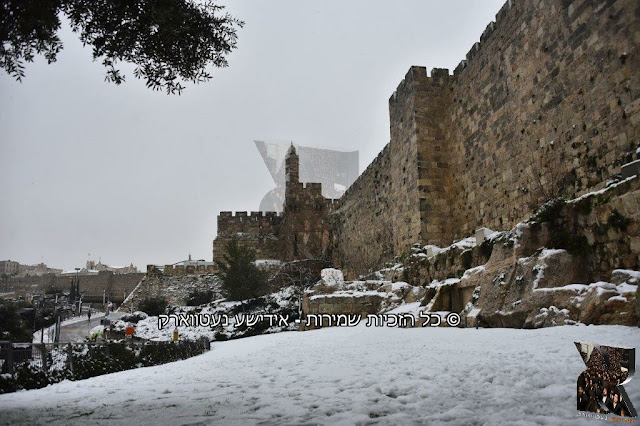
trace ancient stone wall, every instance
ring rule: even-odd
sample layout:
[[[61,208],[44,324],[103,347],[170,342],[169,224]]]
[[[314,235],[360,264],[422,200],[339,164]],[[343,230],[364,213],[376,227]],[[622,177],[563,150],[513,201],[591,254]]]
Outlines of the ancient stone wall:
[[[447,136],[452,152],[454,175],[454,194],[452,212],[457,222],[455,238],[468,234],[481,225],[494,229],[507,229],[529,215],[531,211],[552,196],[563,195],[567,197],[584,192],[613,175],[638,145],[640,134],[640,80],[636,77],[640,64],[640,3],[634,0],[598,1],[581,0],[569,1],[544,0],[518,1],[509,0],[482,35],[481,42],[473,46],[464,63],[456,69],[450,109],[451,128]]]
[[[213,243],[213,261],[220,262],[225,251],[226,244],[234,238],[236,238],[243,244],[256,251],[257,259],[281,259],[280,244],[277,235],[283,219],[282,214],[278,214],[274,212],[251,212],[248,216],[247,212],[236,212],[234,216],[231,212],[220,212],[217,219],[217,236]]]
[[[322,185],[318,183],[299,183],[299,158],[292,144],[285,159],[286,177],[286,184],[284,210],[283,214],[254,212],[248,217],[246,212],[237,212],[235,216],[228,212],[221,212],[218,218],[218,235],[214,242],[214,261],[218,262],[222,261],[227,243],[236,238],[240,243],[256,252],[256,258],[260,260],[269,259],[288,261],[307,259],[328,259],[331,255],[330,227],[326,216],[334,209],[335,200],[324,198],[322,194]]]
[[[603,185],[608,178],[619,172],[620,165],[632,159],[640,141],[640,80],[636,77],[640,64],[640,3],[635,0],[592,1],[588,0],[508,0],[451,77],[446,70],[434,69],[429,78],[424,67],[412,67],[390,100],[391,142],[341,199],[333,217],[334,263],[342,268],[361,273],[381,264],[392,255],[407,251],[414,242],[447,246],[454,240],[470,235],[480,225],[504,231],[524,219],[548,199],[559,196],[571,198]]]
[[[144,273],[128,274],[114,274],[109,271],[101,271],[96,275],[79,275],[80,291],[83,295],[84,300],[91,301],[101,301],[104,293],[108,298],[117,302],[123,300],[125,293],[128,295],[145,275]],[[8,283],[9,287],[17,291],[23,291],[31,293],[43,293],[52,286],[56,287],[65,292],[69,291],[72,277],[49,274],[38,277],[11,278]]]
[[[214,274],[218,272],[218,268],[214,265],[165,265],[160,273],[166,276],[181,276],[185,275],[208,274]],[[157,268],[153,265],[147,265],[147,275],[152,274],[157,274]]]
[[[393,235],[395,231],[395,217],[389,213],[393,204],[393,192],[391,172],[391,148],[389,143],[339,200],[333,213],[328,216],[331,224],[333,243],[333,263],[338,266],[349,266],[352,270],[367,271],[379,266],[380,259],[392,259],[396,248],[393,243]]]
[[[287,182],[284,209],[284,219],[279,234],[282,247],[281,260],[286,261],[306,259],[326,259],[329,255],[329,226],[326,215],[333,209],[333,200],[324,198],[322,194],[322,188],[320,183],[313,183]]]
[[[584,261],[584,266],[593,281],[608,280],[615,269],[640,270],[640,176],[629,178],[604,190],[582,196],[563,205],[555,216],[551,230],[552,243],[564,244]]]
[[[431,78],[427,76],[426,67],[411,67],[405,78],[389,101],[389,107],[391,127],[392,175],[396,198],[395,213],[408,219],[409,227],[400,227],[398,237],[393,240],[397,247],[406,248],[418,240],[426,244],[439,244],[452,239],[452,224],[450,211],[451,187],[450,149],[445,136],[450,124],[447,113],[451,95],[450,77],[447,69],[433,69]]]

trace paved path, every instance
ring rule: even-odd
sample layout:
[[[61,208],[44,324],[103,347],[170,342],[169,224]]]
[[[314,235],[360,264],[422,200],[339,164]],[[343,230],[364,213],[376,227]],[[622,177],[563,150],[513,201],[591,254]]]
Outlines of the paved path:
[[[91,321],[89,322],[87,318],[78,322],[61,326],[61,331],[60,342],[72,342],[83,341],[85,337],[88,337],[90,329],[100,324],[100,320],[104,318],[104,313],[97,313],[91,316]],[[125,313],[115,312],[111,312],[107,318],[111,319],[113,321],[121,317]]]

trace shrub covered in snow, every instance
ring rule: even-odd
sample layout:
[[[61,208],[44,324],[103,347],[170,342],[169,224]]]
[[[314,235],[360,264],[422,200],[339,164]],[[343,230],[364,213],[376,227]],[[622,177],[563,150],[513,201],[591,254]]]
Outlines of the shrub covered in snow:
[[[140,321],[147,318],[149,315],[148,316],[145,312],[139,311],[137,311],[131,314],[126,314],[119,318],[121,320],[125,322],[136,324]]]
[[[71,380],[78,380],[140,367],[157,365],[189,358],[203,353],[209,348],[208,341],[193,341],[184,340],[177,342],[146,342],[139,344],[121,341],[114,341],[103,344],[75,343],[71,345],[71,361],[67,345],[57,346],[48,352],[44,366],[30,360],[25,362],[18,363],[13,374],[0,374],[0,393],[7,393],[22,389],[37,389],[66,379]]]

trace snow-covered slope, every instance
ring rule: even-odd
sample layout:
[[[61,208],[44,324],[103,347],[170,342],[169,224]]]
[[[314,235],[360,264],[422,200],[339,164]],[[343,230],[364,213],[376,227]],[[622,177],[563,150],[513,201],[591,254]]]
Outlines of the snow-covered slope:
[[[368,328],[362,325],[352,328],[330,328],[307,332],[289,332],[214,343],[210,352],[185,361],[113,374],[76,382],[65,382],[37,390],[0,395],[0,424],[70,424],[257,424],[413,424],[585,424],[585,419],[576,416],[576,379],[584,367],[573,341],[591,341],[607,345],[640,346],[640,328],[618,326],[566,326],[533,330],[500,329],[414,328]],[[633,403],[640,408],[640,377],[625,386]]]

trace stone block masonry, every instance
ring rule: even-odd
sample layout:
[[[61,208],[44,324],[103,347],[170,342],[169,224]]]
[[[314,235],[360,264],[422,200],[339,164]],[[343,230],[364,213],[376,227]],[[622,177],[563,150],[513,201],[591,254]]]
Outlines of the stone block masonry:
[[[80,290],[83,295],[83,300],[94,303],[102,301],[104,295],[111,300],[119,303],[124,299],[125,295],[129,295],[135,287],[142,279],[145,275],[144,273],[126,274],[114,274],[109,271],[101,271],[96,275],[83,275],[79,277],[80,285]],[[8,283],[9,288],[18,291],[23,291],[27,293],[40,294],[44,293],[48,288],[55,287],[65,292],[69,292],[72,277],[68,276],[62,276],[51,274],[46,274],[42,276],[15,278],[11,278]]]
[[[496,24],[488,26],[481,42],[468,53],[466,64],[457,70],[451,84],[452,101],[448,108],[450,125],[447,137],[452,154],[453,184],[452,215],[456,223],[457,236],[464,235],[483,225],[493,229],[506,229],[528,216],[532,209],[554,196],[560,195],[570,198],[588,191],[614,174],[638,146],[640,135],[640,50],[640,3],[633,0],[599,1],[576,0],[572,1],[537,0],[507,2],[498,15]]]
[[[248,215],[247,212],[236,212],[234,216],[231,212],[221,212],[217,220],[218,235],[213,244],[213,258],[214,262],[219,262],[223,260],[226,244],[235,238],[255,251],[258,259],[280,259],[280,246],[277,234],[283,219],[282,214],[278,214],[274,212],[252,212]]]
[[[242,245],[255,251],[258,260],[270,259],[282,261],[309,259],[323,260],[330,258],[330,230],[327,215],[334,207],[334,200],[322,197],[322,187],[320,183],[303,183],[299,181],[299,158],[292,144],[285,159],[286,179],[284,210],[283,214],[254,212],[249,215],[245,212],[236,212],[235,216],[228,212],[221,212],[218,218],[218,234],[213,244],[213,258],[215,263],[223,261],[227,243],[235,239]]]
[[[297,154],[291,149],[286,164],[287,185],[283,217],[224,212],[218,217],[218,236],[214,244],[214,259],[219,259],[229,238],[243,239],[257,252],[258,258],[288,261],[305,258],[330,259],[334,265],[354,275],[374,271],[395,256],[407,253],[414,243],[444,247],[482,227],[504,231],[530,216],[537,207],[558,196],[570,199],[602,187],[608,178],[619,173],[621,165],[639,159],[640,131],[640,2],[636,0],[508,0],[451,76],[446,69],[433,69],[429,76],[425,67],[412,66],[389,100],[391,141],[338,201],[322,198],[319,185],[299,183]],[[631,175],[637,166],[629,165],[622,172]]]
[[[592,1],[588,0],[508,0],[452,75],[446,70],[434,69],[429,77],[425,67],[412,67],[389,101],[391,141],[340,200],[330,216],[334,264],[347,270],[361,273],[374,269],[393,256],[408,250],[413,242],[446,246],[454,240],[472,234],[476,228],[508,229],[525,218],[548,199],[559,196],[572,198],[597,188],[609,177],[617,173],[621,165],[632,160],[640,143],[640,2],[633,0]]]

